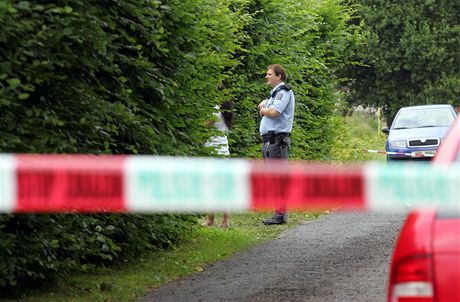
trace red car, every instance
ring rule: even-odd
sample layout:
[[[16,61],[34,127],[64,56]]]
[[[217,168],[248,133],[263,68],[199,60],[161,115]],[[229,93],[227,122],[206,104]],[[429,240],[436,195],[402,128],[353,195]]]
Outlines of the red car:
[[[396,244],[391,264],[387,302],[445,302],[460,301],[460,212],[444,212],[434,209],[412,210],[403,226]],[[431,164],[441,164],[457,162],[460,171],[460,118],[457,118]]]

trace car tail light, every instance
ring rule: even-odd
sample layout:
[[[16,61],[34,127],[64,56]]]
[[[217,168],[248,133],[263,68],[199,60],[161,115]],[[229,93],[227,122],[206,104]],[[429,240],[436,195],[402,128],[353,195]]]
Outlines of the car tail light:
[[[419,256],[415,257],[407,258],[400,262],[396,268],[390,284],[391,292],[390,291],[391,302],[431,302],[435,301],[433,286],[431,257],[427,256]]]

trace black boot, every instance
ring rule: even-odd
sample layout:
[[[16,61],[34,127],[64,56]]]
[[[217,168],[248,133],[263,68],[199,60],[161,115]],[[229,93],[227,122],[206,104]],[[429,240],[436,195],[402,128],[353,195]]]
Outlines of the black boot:
[[[283,214],[278,214],[278,213],[274,215],[270,218],[262,221],[264,225],[270,225],[283,224],[287,223],[287,213]]]

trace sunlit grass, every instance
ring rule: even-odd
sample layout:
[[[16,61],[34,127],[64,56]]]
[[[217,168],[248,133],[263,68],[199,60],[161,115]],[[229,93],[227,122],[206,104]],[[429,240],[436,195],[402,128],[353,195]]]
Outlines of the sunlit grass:
[[[374,116],[370,116],[357,112],[351,116],[343,117],[337,116],[333,117],[334,129],[334,143],[331,148],[329,157],[325,159],[333,162],[348,163],[355,162],[378,161],[382,161],[386,160],[385,154],[370,153],[366,150],[384,150],[386,137],[378,128],[378,119]]]

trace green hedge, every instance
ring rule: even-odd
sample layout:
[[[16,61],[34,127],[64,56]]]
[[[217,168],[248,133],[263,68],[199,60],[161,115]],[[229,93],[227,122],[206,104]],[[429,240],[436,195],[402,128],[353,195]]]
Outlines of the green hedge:
[[[260,157],[258,126],[259,118],[256,105],[268,96],[270,89],[265,83],[266,66],[275,63],[280,63],[286,68],[289,84],[293,87],[296,98],[296,108],[292,140],[293,144],[291,159],[320,159],[326,157],[332,143],[331,119],[335,104],[340,95],[337,90],[340,80],[334,73],[350,63],[352,45],[359,41],[359,26],[352,25],[353,11],[339,0],[267,0],[263,1],[244,1],[245,5],[242,9],[248,18],[244,28],[243,51],[237,54],[242,64],[238,66],[238,72],[231,79],[229,86],[234,88],[238,114],[236,129],[233,133],[231,150],[238,156]]]
[[[4,1],[0,3],[0,119],[0,151],[14,153],[175,154],[183,155],[206,154],[201,144],[206,136],[204,121],[213,108],[208,98],[218,95],[216,87],[222,82],[222,69],[234,66],[231,54],[238,44],[233,41],[235,17],[222,2],[194,1],[66,1]],[[191,230],[197,217],[191,216],[159,215],[148,216],[92,215],[0,215],[0,288],[2,293],[17,293],[30,286],[42,283],[75,270],[90,269],[92,265],[117,261],[124,257],[133,257],[140,253],[170,246]]]
[[[131,259],[143,253],[170,247],[194,231],[197,224],[197,216],[185,215],[91,215],[67,214],[65,215],[0,215],[0,284],[1,292],[0,296],[20,294],[24,289],[39,286],[56,277],[64,277],[72,271],[90,271],[93,267]]]
[[[133,1],[56,1],[52,3],[45,1],[6,1],[0,5],[1,26],[0,43],[2,51],[0,55],[0,151],[5,152],[179,154],[188,155],[200,152],[204,126],[201,122],[212,109],[209,99],[217,96],[216,88],[222,80],[221,70],[235,65],[230,55],[237,45],[232,38],[234,32],[232,15],[225,6],[209,1],[165,1],[165,5],[157,1]]]
[[[235,101],[237,117],[230,139],[232,156],[260,158],[257,105],[270,90],[263,81],[268,64],[279,63],[285,65],[297,99],[293,154],[296,159],[319,159],[331,143],[331,115],[337,97],[335,72],[348,63],[350,45],[357,42],[358,29],[349,22],[353,12],[338,0],[179,0],[145,1],[132,0],[20,1],[7,0],[0,3],[0,153],[52,153],[141,154],[204,156],[212,153],[202,145],[212,133],[205,125],[212,113],[214,105],[225,99]],[[0,292],[18,292],[34,283],[39,284],[75,270],[88,269],[99,263],[109,263],[147,251],[169,246],[193,229],[196,216],[156,215],[0,215]]]
[[[203,148],[203,143],[210,134],[204,125],[216,103],[224,99],[235,100],[238,115],[231,147],[233,155],[258,157],[258,120],[256,106],[267,94],[269,89],[264,83],[264,74],[269,63],[282,63],[287,69],[290,84],[295,88],[297,103],[293,158],[318,158],[318,151],[323,150],[330,144],[328,123],[337,98],[336,89],[339,82],[334,73],[349,63],[350,45],[356,44],[359,28],[351,25],[352,11],[337,0],[319,1],[272,0],[268,1],[234,0],[142,1],[119,1],[20,1],[7,1],[0,4],[1,27],[0,40],[0,152],[148,154],[191,155],[207,155],[210,151]]]

